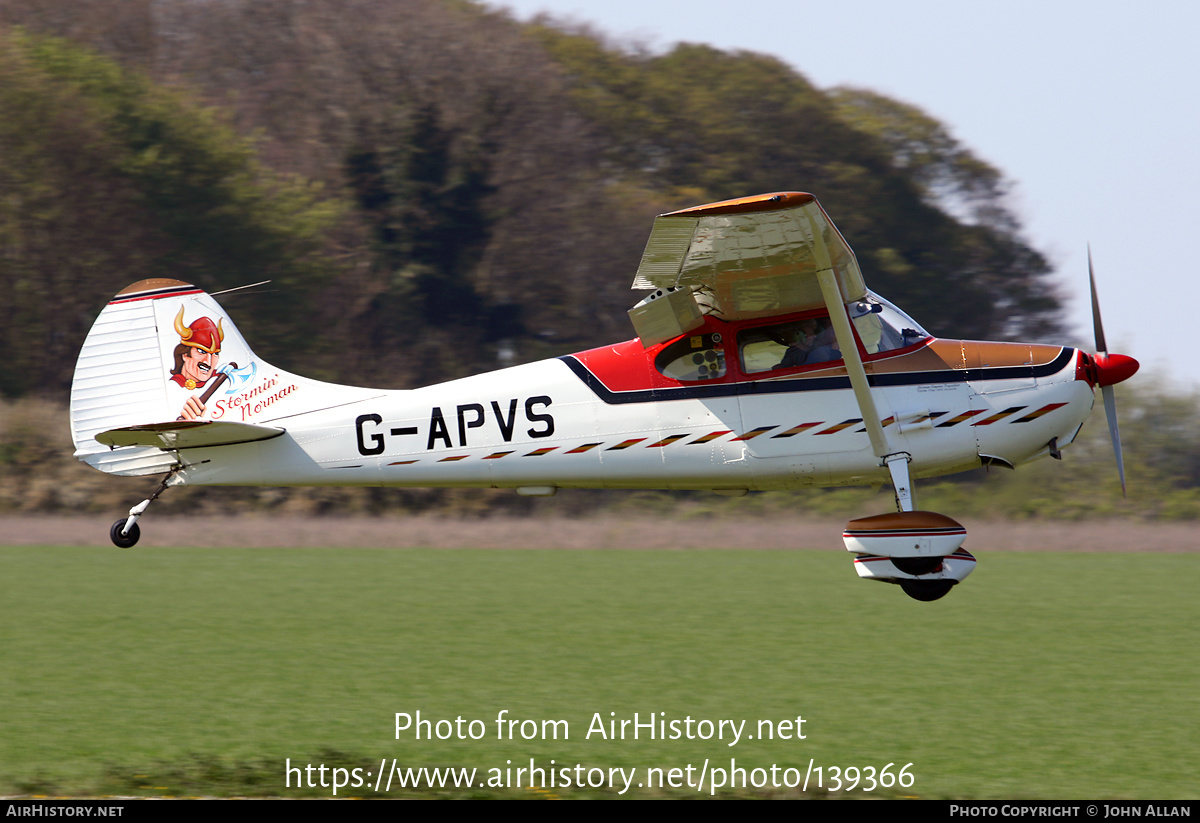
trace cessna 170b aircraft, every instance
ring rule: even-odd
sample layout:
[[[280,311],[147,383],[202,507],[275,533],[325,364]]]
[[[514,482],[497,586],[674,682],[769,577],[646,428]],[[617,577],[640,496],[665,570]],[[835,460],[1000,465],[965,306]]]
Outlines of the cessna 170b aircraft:
[[[953,518],[916,509],[911,480],[992,465],[1011,467],[1058,452],[1076,439],[1101,386],[1120,463],[1112,387],[1138,370],[1135,359],[1106,352],[1092,283],[1098,355],[1062,346],[935,339],[891,303],[868,290],[849,246],[812,195],[789,191],[715,203],[662,215],[655,222],[632,287],[650,292],[628,312],[639,337],[626,342],[413,390],[377,390],[328,384],[283,372],[256,357],[222,308],[198,287],[175,280],[145,280],[125,288],[100,313],[81,350],[71,392],[71,424],[77,458],[102,471],[122,475],[166,475],[156,492],[111,527],[112,542],[127,548],[139,539],[138,519],[167,487],[186,484],[274,485],[481,486],[545,497],[560,488],[696,488],[734,496],[757,490],[893,483],[897,511],[850,521],[842,536],[860,577],[898,584],[916,600],[937,600],[974,570],[975,558],[961,547],[967,532]]]

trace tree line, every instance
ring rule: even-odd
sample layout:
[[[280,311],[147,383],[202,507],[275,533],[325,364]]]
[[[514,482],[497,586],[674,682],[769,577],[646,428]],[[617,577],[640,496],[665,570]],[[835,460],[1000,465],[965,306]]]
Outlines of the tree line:
[[[144,277],[176,277],[216,291],[271,278],[268,289],[229,296],[228,308],[260,354],[288,369],[322,378],[392,387],[409,387],[626,338],[625,311],[636,299],[628,287],[654,214],[698,203],[783,188],[814,191],[856,249],[869,282],[938,333],[972,338],[1045,338],[1061,331],[1061,310],[1045,259],[1022,239],[1019,221],[1005,206],[1003,176],[953,140],[945,127],[914,108],[863,90],[822,91],[777,58],[689,44],[653,54],[610,43],[601,34],[540,19],[526,25],[472,3],[447,0],[264,0],[205,3],[179,0],[10,0],[0,7],[0,321],[0,394],[65,396],[79,345],[96,313],[117,289]]]

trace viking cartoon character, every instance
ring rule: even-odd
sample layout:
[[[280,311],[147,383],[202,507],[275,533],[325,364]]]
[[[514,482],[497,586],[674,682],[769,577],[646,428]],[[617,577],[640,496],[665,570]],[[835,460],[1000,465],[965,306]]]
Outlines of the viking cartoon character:
[[[224,334],[220,319],[215,323],[207,316],[200,317],[189,326],[183,324],[184,311],[182,306],[174,322],[174,327],[181,340],[174,350],[174,367],[171,372],[171,380],[188,391],[201,388],[215,375]],[[204,412],[205,406],[200,397],[192,395],[187,400],[180,414],[181,419],[196,419]]]

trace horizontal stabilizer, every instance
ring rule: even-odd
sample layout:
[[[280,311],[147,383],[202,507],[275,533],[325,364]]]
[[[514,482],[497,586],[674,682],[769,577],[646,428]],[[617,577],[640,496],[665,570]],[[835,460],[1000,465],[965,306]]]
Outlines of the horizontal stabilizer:
[[[95,439],[105,445],[113,447],[130,446],[151,446],[170,450],[219,446],[258,441],[276,437],[286,432],[283,428],[228,422],[193,420],[189,421],[178,421],[132,426],[108,430],[97,434]]]

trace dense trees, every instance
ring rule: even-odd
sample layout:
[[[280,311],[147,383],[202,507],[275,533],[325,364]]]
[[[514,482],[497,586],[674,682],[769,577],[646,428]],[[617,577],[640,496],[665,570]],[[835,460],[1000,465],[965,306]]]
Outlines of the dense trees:
[[[12,355],[0,372],[0,391],[11,396],[39,387],[62,391],[88,319],[112,292],[138,277],[165,274],[196,280],[212,290],[273,278],[272,292],[239,296],[230,311],[254,313],[249,336],[261,353],[305,373],[392,386],[417,384],[624,337],[629,283],[653,213],[700,202],[778,188],[815,191],[854,246],[870,282],[940,333],[976,337],[1046,334],[1059,318],[1044,259],[1021,240],[1018,221],[1004,206],[1002,177],[948,137],[943,126],[914,109],[864,91],[823,92],[775,58],[687,44],[653,55],[614,47],[592,32],[563,30],[540,20],[526,27],[470,3],[442,0],[265,0],[198,3],[187,0],[12,0],[0,8],[4,47],[0,88],[4,255],[0,277],[4,343]]]
[[[270,277],[303,290],[325,265],[317,256],[334,213],[306,184],[262,167],[250,143],[237,135],[213,112],[64,41],[9,32],[0,38],[0,311],[0,340],[9,356],[0,360],[0,391],[10,395],[67,387],[81,340],[99,308],[123,284],[145,277],[173,276],[222,287]],[[285,340],[291,329],[266,322],[271,339]]]
[[[760,191],[799,189],[815,192],[855,249],[870,284],[913,312],[937,334],[967,338],[1044,337],[1057,329],[1059,304],[1047,281],[1050,270],[1044,258],[1021,240],[1019,219],[1006,208],[1004,181],[1000,173],[953,140],[944,126],[913,107],[868,92],[847,90],[822,93],[782,62],[764,55],[724,53],[707,46],[682,44],[665,54],[625,54],[606,47],[589,33],[568,33],[544,24],[534,31],[572,75],[578,107],[606,132],[609,163],[622,174],[685,200],[729,198]]]

